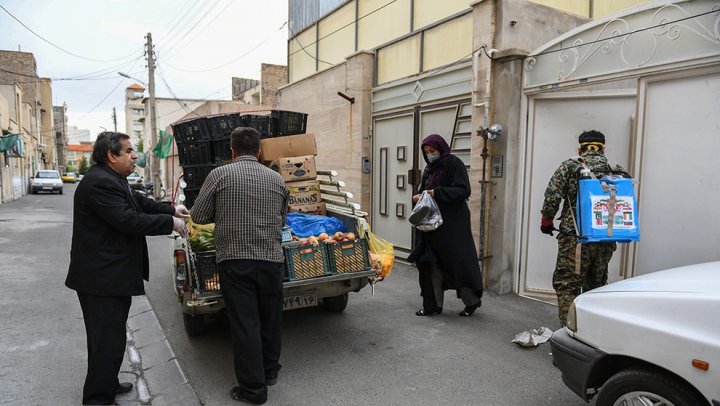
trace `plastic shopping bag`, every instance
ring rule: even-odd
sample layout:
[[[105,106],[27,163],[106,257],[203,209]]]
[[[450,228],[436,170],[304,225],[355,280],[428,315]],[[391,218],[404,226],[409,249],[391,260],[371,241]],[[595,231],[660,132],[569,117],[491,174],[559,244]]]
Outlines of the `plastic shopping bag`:
[[[367,238],[370,261],[372,267],[376,272],[376,276],[371,278],[373,283],[381,280],[390,275],[394,262],[394,248],[393,244],[385,240],[372,232],[368,223],[362,220],[360,229],[361,237]]]
[[[297,212],[288,212],[286,220],[286,224],[293,229],[296,236],[303,237],[316,236],[324,232],[324,233],[333,234],[339,231],[342,232],[346,232],[347,228],[341,220],[337,218],[321,215],[314,215]]]
[[[440,227],[443,223],[442,215],[433,197],[429,195],[427,191],[423,191],[420,199],[415,206],[409,217],[409,221],[413,226],[422,231],[433,231]]]

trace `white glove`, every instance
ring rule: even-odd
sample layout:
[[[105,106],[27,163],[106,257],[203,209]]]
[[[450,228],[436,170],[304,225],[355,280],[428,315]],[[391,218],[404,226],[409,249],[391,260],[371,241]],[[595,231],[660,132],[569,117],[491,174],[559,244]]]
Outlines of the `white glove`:
[[[188,209],[184,205],[180,204],[180,205],[175,206],[175,212],[174,216],[180,218],[185,218],[190,217],[190,213]]]
[[[182,238],[186,238],[188,234],[188,230],[184,220],[183,220],[179,218],[173,217],[173,231],[177,232]]]

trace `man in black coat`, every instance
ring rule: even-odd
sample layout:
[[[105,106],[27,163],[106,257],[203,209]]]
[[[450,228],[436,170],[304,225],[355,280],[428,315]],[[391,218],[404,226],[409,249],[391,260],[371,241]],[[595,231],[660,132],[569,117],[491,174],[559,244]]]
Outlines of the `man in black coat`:
[[[74,197],[71,259],[65,286],[77,291],[85,323],[88,351],[88,370],[83,391],[83,404],[114,404],[116,394],[132,390],[132,383],[119,383],[118,376],[126,346],[126,325],[132,296],[145,295],[143,279],[148,281],[149,273],[148,251],[145,236],[170,234],[173,230],[185,236],[188,231],[182,218],[190,215],[183,205],[175,207],[158,203],[131,190],[125,177],[134,171],[137,156],[132,147],[128,135],[114,132],[104,132],[98,135],[93,148],[92,159],[95,163],[79,184]]]

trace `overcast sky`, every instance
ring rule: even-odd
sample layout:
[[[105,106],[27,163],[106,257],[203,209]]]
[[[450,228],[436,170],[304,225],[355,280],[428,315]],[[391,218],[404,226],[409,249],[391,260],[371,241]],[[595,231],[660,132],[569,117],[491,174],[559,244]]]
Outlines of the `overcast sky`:
[[[52,78],[53,105],[68,104],[69,125],[90,130],[93,138],[104,127],[112,131],[112,108],[118,109],[118,131],[124,131],[124,92],[126,87],[137,82],[117,75],[119,70],[147,83],[148,77],[144,52],[145,36],[151,32],[157,59],[155,80],[157,97],[200,98],[231,99],[231,76],[260,79],[260,63],[286,64],[288,0],[0,0],[0,4],[15,18],[0,8],[0,49],[34,53],[38,76]]]

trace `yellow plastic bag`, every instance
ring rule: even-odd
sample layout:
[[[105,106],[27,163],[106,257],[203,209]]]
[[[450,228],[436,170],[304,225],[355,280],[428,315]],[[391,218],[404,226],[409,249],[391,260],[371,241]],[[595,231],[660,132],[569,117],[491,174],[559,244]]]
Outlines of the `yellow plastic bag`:
[[[368,241],[368,246],[370,257],[370,261],[372,268],[376,270],[377,274],[375,281],[383,280],[386,277],[390,275],[394,262],[394,245],[373,233],[366,221],[363,225],[360,231]]]

